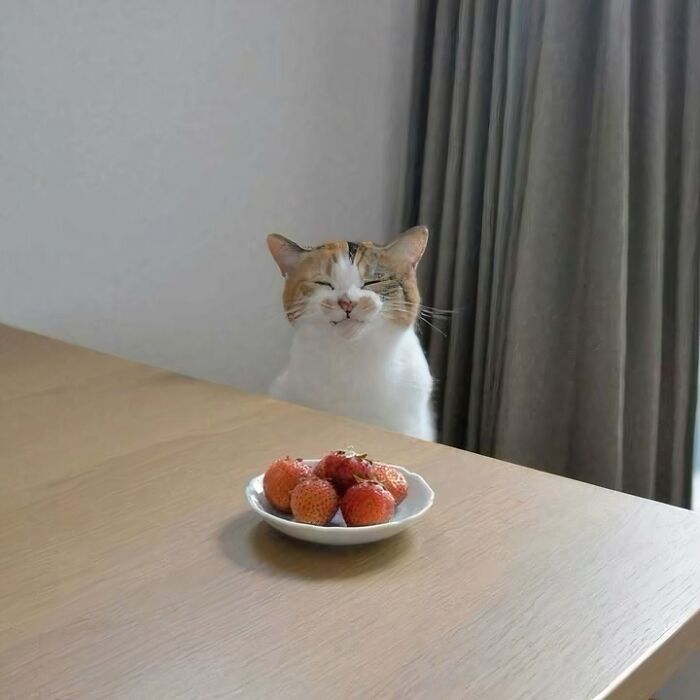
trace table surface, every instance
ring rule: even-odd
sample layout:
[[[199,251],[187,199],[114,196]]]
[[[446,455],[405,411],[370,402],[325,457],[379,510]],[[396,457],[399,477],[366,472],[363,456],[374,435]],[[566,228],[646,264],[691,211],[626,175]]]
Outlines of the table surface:
[[[700,643],[700,518],[695,514],[441,446],[417,441],[345,420],[0,326],[0,697],[5,699],[160,698],[477,698],[481,700],[573,700],[595,698],[648,698]],[[244,502],[244,483],[280,453],[312,457],[349,444],[422,473],[436,490],[435,507],[410,532],[382,543],[354,549],[324,549],[287,539],[256,520]]]

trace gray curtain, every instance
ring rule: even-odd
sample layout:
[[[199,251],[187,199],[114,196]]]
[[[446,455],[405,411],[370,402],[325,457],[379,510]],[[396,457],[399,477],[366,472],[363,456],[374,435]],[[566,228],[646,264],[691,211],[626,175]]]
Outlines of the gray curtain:
[[[408,186],[414,195],[405,217],[429,225],[433,236],[422,265],[424,303],[454,312],[449,321],[423,331],[437,385],[437,403],[443,442],[616,489],[677,504],[688,504],[697,371],[698,333],[698,242],[700,235],[700,0],[572,0],[550,1],[441,0],[424,4],[417,61],[425,72],[417,84],[417,103],[426,105],[424,122],[417,111]]]

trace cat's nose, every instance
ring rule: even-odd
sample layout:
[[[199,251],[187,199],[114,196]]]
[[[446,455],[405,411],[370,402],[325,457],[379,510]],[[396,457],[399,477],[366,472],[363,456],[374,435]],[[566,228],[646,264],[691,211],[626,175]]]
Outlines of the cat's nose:
[[[349,315],[355,307],[356,303],[352,301],[346,296],[341,296],[338,300],[338,304],[342,310],[346,312]]]

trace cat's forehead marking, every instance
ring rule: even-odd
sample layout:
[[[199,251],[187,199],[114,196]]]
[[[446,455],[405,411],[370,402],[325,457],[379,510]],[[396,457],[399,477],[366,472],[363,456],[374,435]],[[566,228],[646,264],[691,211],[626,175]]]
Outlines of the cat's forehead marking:
[[[346,289],[354,285],[359,287],[361,283],[359,272],[357,268],[353,263],[348,255],[344,255],[338,257],[334,262],[332,266],[332,276],[339,289]]]
[[[391,268],[389,259],[385,254],[383,247],[369,242],[360,243],[342,240],[332,241],[309,250],[314,254],[311,270],[315,268],[317,274],[331,279],[338,288],[346,290],[353,286],[361,287],[365,278],[376,278],[386,274]]]

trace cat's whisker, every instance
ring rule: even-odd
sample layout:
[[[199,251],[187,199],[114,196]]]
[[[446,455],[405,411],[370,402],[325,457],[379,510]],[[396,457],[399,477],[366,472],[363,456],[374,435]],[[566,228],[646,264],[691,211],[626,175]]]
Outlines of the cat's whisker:
[[[447,315],[428,313],[430,312],[418,312],[422,317],[436,320],[441,321],[451,321],[453,318],[453,316]]]
[[[448,336],[444,329],[440,328],[437,324],[451,321],[451,316],[454,312],[441,309],[419,305],[416,314],[417,321],[426,325],[444,337]],[[382,311],[388,315],[395,313],[403,313],[408,311],[412,311],[416,308],[415,304],[402,300],[385,300],[382,307]]]
[[[440,319],[445,319],[449,318],[453,315],[454,311],[450,311],[438,309],[433,309],[429,307],[418,306],[417,312],[420,316],[424,317]],[[385,308],[404,311],[416,308],[414,304],[410,302],[398,301],[388,300],[390,301],[384,301],[383,306]]]
[[[437,315],[422,311],[419,311],[419,315],[422,317],[439,321],[451,321],[453,317],[449,316]]]
[[[433,314],[440,314],[451,315],[457,313],[458,309],[444,309],[421,304],[420,306],[421,310],[426,311]]]
[[[419,320],[427,325],[433,329],[433,330],[441,335],[446,338],[447,334],[444,330],[439,328],[432,323],[426,319],[420,316]]]
[[[305,315],[308,305],[305,303],[296,302],[288,306],[286,313],[287,318],[292,322],[296,322]]]

